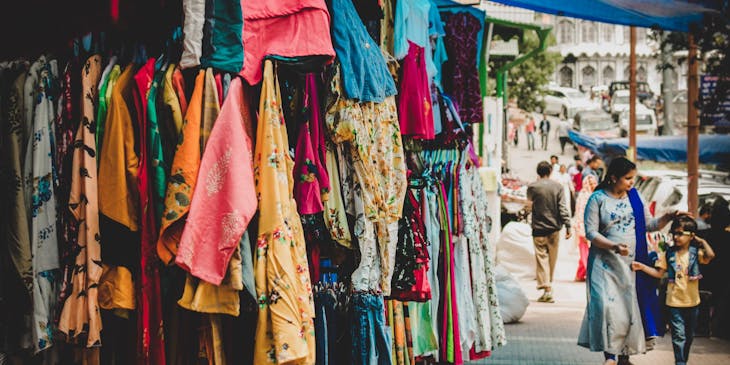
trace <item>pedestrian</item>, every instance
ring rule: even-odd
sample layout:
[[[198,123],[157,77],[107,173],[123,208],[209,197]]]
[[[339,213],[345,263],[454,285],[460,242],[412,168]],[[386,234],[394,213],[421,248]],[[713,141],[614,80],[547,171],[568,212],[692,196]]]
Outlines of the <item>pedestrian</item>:
[[[575,277],[575,281],[586,281],[586,272],[589,247],[589,243],[586,236],[584,221],[584,214],[586,205],[598,182],[594,175],[587,175],[582,182],[582,188],[579,192],[576,199],[575,210],[574,230],[580,254],[577,271]]]
[[[586,237],[590,244],[586,279],[588,300],[578,339],[578,344],[591,350],[604,352],[605,364],[615,364],[618,356],[618,364],[629,364],[629,355],[645,353],[647,349],[646,339],[659,335],[654,319],[657,314],[646,308],[659,304],[655,287],[650,288],[646,277],[635,275],[631,268],[631,261],[648,261],[648,251],[645,233],[660,230],[679,214],[675,210],[657,218],[652,217],[633,185],[637,171],[634,163],[623,157],[614,159],[609,166],[606,176],[596,188],[586,204],[584,218]],[[645,305],[639,306],[639,297]]]
[[[564,197],[566,206],[570,215],[572,215],[571,205],[570,203],[573,192],[573,185],[569,175],[567,172],[567,167],[563,164],[557,164],[558,168],[556,173],[555,169],[550,178],[557,182],[563,187],[564,193]]]
[[[536,129],[536,125],[535,121],[534,116],[531,115],[527,124],[525,127],[526,136],[527,138],[528,150],[533,151],[535,150],[535,136],[534,136]]]
[[[699,212],[699,216],[696,221],[698,227],[698,231],[702,231],[709,230],[711,227],[709,223],[711,216],[712,204],[706,203],[700,207]]]
[[[560,165],[559,164],[559,157],[555,155],[551,155],[550,158],[550,162],[552,169],[551,177],[556,174],[558,173]]]
[[[673,220],[670,231],[673,238],[673,246],[669,247],[665,253],[660,253],[654,268],[640,262],[634,261],[631,268],[635,271],[641,271],[659,280],[668,271],[668,281],[666,299],[665,303],[668,308],[673,348],[676,365],[686,365],[693,340],[698,316],[700,302],[699,281],[702,277],[699,267],[700,264],[706,265],[714,258],[715,254],[710,245],[703,239],[697,236],[698,227],[696,221],[688,216],[679,216]]]
[[[602,162],[601,158],[596,155],[588,159],[585,167],[582,172],[583,177],[590,175],[594,175],[599,181],[601,176],[599,170]]]
[[[547,114],[543,114],[543,118],[539,124],[539,128],[541,136],[541,146],[543,150],[547,150],[548,142],[548,138],[550,130],[550,122],[547,118]]]
[[[557,133],[561,148],[561,154],[565,154],[565,146],[570,140],[569,134],[568,132],[571,127],[570,123],[564,118],[562,118],[558,126],[556,133]]]
[[[550,179],[552,167],[548,161],[542,161],[537,165],[538,180],[529,185],[527,191],[527,197],[531,204],[533,242],[535,247],[536,266],[537,288],[544,291],[538,302],[553,303],[552,285],[562,226],[566,228],[566,239],[571,238],[571,226],[570,217],[565,202],[563,188],[560,184]]]
[[[578,165],[576,169],[577,173],[573,175],[572,179],[574,186],[574,190],[577,191],[583,190],[582,189],[583,176],[582,172],[584,169],[583,165]],[[595,179],[595,175],[593,175],[594,177]]]
[[[710,227],[708,231],[700,232],[703,236],[712,246],[716,254],[716,259],[709,264],[702,268],[704,278],[701,284],[712,293],[710,303],[711,308],[710,331],[713,337],[730,339],[730,285],[726,282],[730,276],[730,204],[719,195],[712,204],[711,216],[709,220]]]

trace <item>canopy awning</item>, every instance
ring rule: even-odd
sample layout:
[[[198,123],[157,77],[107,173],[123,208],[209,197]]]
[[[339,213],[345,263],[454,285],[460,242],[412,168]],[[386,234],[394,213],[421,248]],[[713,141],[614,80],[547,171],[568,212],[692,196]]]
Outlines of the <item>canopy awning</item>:
[[[687,145],[685,136],[661,136],[659,137],[650,137],[637,139],[637,159],[664,162],[687,162]],[[730,163],[730,137],[723,135],[699,135],[699,163],[726,165]],[[628,147],[628,138],[605,140],[589,136],[570,130],[569,135],[574,142],[604,156],[616,156],[625,155]]]
[[[722,0],[581,0],[559,1],[531,0],[492,0],[507,5],[514,6],[550,14],[572,17],[601,22],[642,27],[657,27],[667,30],[687,32],[691,24],[700,23],[704,14],[710,12],[716,12],[722,9]]]

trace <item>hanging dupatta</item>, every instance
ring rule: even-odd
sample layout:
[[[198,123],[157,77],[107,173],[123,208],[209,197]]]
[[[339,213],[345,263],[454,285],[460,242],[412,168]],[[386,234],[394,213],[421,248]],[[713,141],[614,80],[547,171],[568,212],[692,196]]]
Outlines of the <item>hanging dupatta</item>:
[[[656,281],[645,273],[638,271],[636,273],[636,285],[637,297],[643,325],[645,337],[647,338],[659,336],[663,334],[662,329],[656,324],[660,322],[660,310],[658,297],[656,291]],[[644,205],[636,189],[632,188],[628,193],[629,198],[633,211],[635,219],[636,244],[635,255],[635,260],[649,266],[653,266],[654,263],[650,261],[646,237],[646,226]]]

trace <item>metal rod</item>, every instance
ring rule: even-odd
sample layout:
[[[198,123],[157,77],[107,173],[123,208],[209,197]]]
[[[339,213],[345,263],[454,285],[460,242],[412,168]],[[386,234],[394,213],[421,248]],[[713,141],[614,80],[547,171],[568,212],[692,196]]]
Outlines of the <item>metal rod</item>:
[[[699,141],[699,122],[697,104],[699,91],[697,45],[692,31],[696,28],[690,30],[688,39],[689,43],[687,95],[688,95],[687,118],[687,153],[688,197],[688,211],[697,217],[698,209],[698,195]]]
[[[629,143],[628,158],[635,161],[637,153],[636,148],[636,113],[637,91],[636,68],[636,28],[633,26],[630,27],[630,74],[629,78],[630,84],[629,107]]]

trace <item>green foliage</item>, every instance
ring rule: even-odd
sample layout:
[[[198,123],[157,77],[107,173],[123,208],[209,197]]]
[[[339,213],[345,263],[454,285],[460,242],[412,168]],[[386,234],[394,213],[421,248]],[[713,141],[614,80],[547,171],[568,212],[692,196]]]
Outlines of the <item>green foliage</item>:
[[[546,91],[546,88],[556,67],[562,61],[562,56],[557,52],[553,52],[546,50],[525,61],[525,62],[509,70],[508,75],[508,95],[510,99],[516,99],[518,107],[528,111],[532,111],[538,108],[544,108],[543,97]],[[531,31],[526,31],[520,42],[519,46],[520,54],[524,54],[538,47],[539,47],[539,40],[535,32]],[[548,41],[548,47],[556,43],[554,37],[551,32]],[[499,63],[504,64],[504,61]]]
[[[704,74],[720,76],[715,93],[706,106],[709,112],[719,107],[719,103],[725,100],[730,90],[730,56],[730,20],[730,7],[726,6],[721,13],[708,15],[704,18],[701,26],[694,32],[696,41],[704,61]],[[675,32],[668,32],[662,41],[662,30],[652,30],[650,37],[657,41],[661,41],[661,47],[667,46],[670,52],[688,50],[688,38],[687,33]],[[660,63],[657,67],[660,71],[665,68],[673,68],[673,65]],[[679,60],[680,64],[687,60]]]

